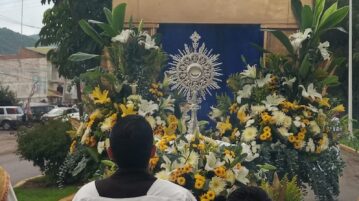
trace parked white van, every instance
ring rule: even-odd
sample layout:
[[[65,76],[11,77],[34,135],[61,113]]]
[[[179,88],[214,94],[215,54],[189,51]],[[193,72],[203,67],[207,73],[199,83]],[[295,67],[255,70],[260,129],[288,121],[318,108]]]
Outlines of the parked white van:
[[[0,123],[1,127],[5,130],[15,129],[19,124],[25,120],[24,112],[23,111],[21,107],[17,106],[0,106]]]

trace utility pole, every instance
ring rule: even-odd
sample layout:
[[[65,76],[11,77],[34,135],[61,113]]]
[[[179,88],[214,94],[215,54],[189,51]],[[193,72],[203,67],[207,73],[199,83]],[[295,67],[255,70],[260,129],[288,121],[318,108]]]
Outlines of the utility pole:
[[[348,127],[350,134],[351,138],[353,135],[353,124],[352,122],[353,118],[353,83],[352,85],[353,79],[353,73],[352,69],[353,65],[353,5],[352,0],[349,0],[349,59],[348,82],[348,119],[349,117],[348,125],[349,123]]]
[[[21,0],[21,37],[20,50],[22,48],[23,42],[23,12],[24,0]]]

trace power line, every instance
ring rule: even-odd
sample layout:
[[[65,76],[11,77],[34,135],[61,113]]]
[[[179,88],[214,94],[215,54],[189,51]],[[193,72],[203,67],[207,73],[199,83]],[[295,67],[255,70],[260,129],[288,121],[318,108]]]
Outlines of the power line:
[[[37,29],[41,29],[41,27],[39,27],[32,25],[25,24],[20,22],[16,20],[5,16],[0,14],[0,20],[10,23],[21,25],[22,24],[24,26]]]

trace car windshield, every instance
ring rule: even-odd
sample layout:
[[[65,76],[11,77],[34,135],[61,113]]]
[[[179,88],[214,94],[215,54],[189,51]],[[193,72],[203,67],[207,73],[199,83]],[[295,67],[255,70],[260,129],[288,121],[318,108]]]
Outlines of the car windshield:
[[[63,115],[64,111],[64,109],[60,108],[56,108],[54,109],[53,109],[49,112],[47,113],[50,115]]]
[[[22,108],[6,108],[7,115],[8,114],[23,114],[23,113],[21,109]]]

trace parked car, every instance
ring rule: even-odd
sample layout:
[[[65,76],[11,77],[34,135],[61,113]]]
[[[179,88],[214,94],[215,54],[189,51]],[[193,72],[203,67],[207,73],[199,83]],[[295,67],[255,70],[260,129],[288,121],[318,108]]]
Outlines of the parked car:
[[[42,116],[50,111],[56,107],[57,106],[46,104],[48,103],[32,103],[30,104],[31,114],[32,112],[31,119],[33,121],[40,121]]]
[[[17,106],[0,106],[0,124],[3,129],[8,130],[12,129],[16,129],[17,126],[26,120],[26,118],[23,111],[21,107]]]
[[[44,121],[55,119],[66,118],[74,118],[79,119],[79,114],[78,109],[74,108],[66,107],[57,107],[59,108],[55,108],[41,116],[41,120]]]

